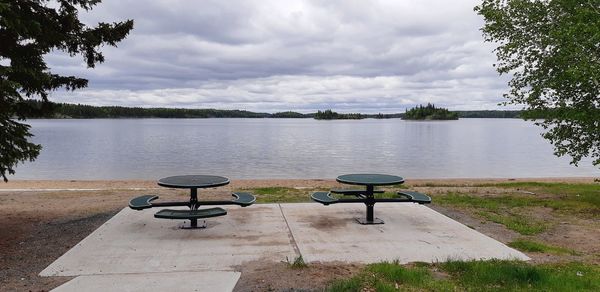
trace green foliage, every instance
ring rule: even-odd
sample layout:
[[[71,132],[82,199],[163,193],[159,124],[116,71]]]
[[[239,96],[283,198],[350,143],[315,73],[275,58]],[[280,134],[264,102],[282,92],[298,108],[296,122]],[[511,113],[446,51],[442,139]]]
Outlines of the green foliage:
[[[548,207],[560,212],[567,213],[575,213],[586,214],[597,217],[600,213],[600,185],[589,183],[554,183],[532,182],[515,182],[513,183],[504,183],[480,185],[481,186],[490,186],[529,191],[538,194],[545,194],[545,197],[535,196],[519,197],[511,196],[511,201],[516,202],[526,202],[530,205]]]
[[[315,118],[316,113],[309,113],[305,114],[291,111],[272,113],[260,113],[241,110],[195,109],[175,108],[149,108],[114,106],[95,106],[80,104],[75,104],[44,102],[33,100],[23,101],[31,111],[25,118],[79,118],[83,119],[104,118]],[[460,118],[519,118],[521,111],[506,111],[490,110],[488,111],[455,111]],[[355,116],[360,115],[361,118],[388,119],[393,118],[402,118],[405,113],[385,114],[350,114]]]
[[[594,165],[600,165],[600,53],[598,49],[600,42],[600,0],[550,0],[546,1],[534,0],[485,0],[474,10],[485,18],[485,24],[482,29],[486,41],[500,44],[495,50],[498,60],[496,67],[499,74],[511,74],[510,89],[505,96],[508,100],[506,104],[524,105],[523,118],[534,119],[541,116],[546,118],[535,122],[546,130],[543,135],[554,147],[555,154],[559,156],[569,155],[572,159],[571,163],[577,165],[583,157],[592,157]]]
[[[303,269],[308,267],[303,258],[301,254],[300,256],[297,257],[291,262],[286,258],[289,267],[293,269]]]
[[[524,262],[500,260],[478,261],[451,261],[433,264],[424,264],[405,266],[394,263],[381,263],[369,265],[358,275],[346,280],[333,281],[326,291],[470,291],[597,291],[600,287],[600,266],[577,263],[532,265]],[[435,278],[434,273],[440,275]]]
[[[13,120],[23,120],[28,116],[45,111],[48,107],[33,107],[24,101],[28,99],[39,99],[43,102],[48,102],[48,92],[63,87],[70,91],[88,86],[88,81],[82,78],[52,74],[43,59],[44,55],[54,51],[63,51],[72,56],[81,55],[89,68],[93,68],[97,64],[105,60],[98,48],[104,45],[114,46],[125,37],[133,27],[133,20],[114,23],[100,23],[95,27],[88,27],[79,21],[78,16],[79,8],[88,11],[101,1],[95,0],[61,1],[53,5],[44,0],[14,1],[0,0],[0,60],[9,65],[0,65],[0,132],[2,139],[0,143],[0,175],[6,182],[8,174],[14,174],[14,166],[27,160],[33,160],[38,156],[41,146],[28,141],[31,136],[28,126]]]
[[[30,126],[25,124],[19,123],[14,121],[2,111],[0,109],[0,137],[2,137],[0,140],[0,174],[6,182],[7,180],[6,174],[14,174],[15,172],[12,167],[19,161],[33,161],[39,154],[41,146],[28,142],[28,138],[32,136],[29,131]]]
[[[583,218],[597,218],[600,214],[600,187],[596,184],[539,183],[533,182],[516,182],[514,183],[500,183],[476,185],[476,187],[496,187],[512,189],[519,193],[496,196],[480,196],[467,194],[449,193],[435,198],[435,203],[440,205],[451,206],[469,210],[475,215],[500,224],[523,235],[532,235],[545,231],[556,223],[552,221],[541,221],[535,218],[531,208],[549,208],[558,214],[567,214],[571,216],[577,215]],[[531,194],[523,194],[522,189],[533,193]]]
[[[325,120],[344,119],[363,119],[364,117],[361,113],[340,114],[331,110],[329,108],[328,110],[322,111],[319,110],[318,112],[314,114],[314,119],[321,120]]]
[[[103,118],[308,118],[308,115],[294,112],[283,112],[271,114],[267,113],[258,113],[242,110],[195,109],[175,108],[149,108],[133,107],[111,106],[95,106],[78,104],[54,103],[42,103],[38,101],[29,100],[24,103],[33,108],[38,108],[44,105],[49,107],[49,110],[41,111],[37,111],[27,116],[29,118],[80,118],[84,119]]]
[[[515,248],[522,251],[529,252],[536,252],[553,254],[562,255],[566,254],[573,255],[579,254],[573,250],[561,247],[553,246],[538,242],[525,239],[519,239],[508,243],[508,246]]]
[[[511,110],[475,110],[471,111],[452,111],[457,114],[459,118],[520,118],[521,111]]]
[[[456,120],[459,118],[457,113],[451,112],[447,109],[441,108],[436,108],[435,105],[428,103],[425,107],[421,105],[417,107],[407,110],[403,118],[409,120]]]
[[[304,114],[296,112],[290,111],[286,111],[284,112],[280,112],[272,114],[268,117],[277,118],[307,118],[308,116]]]
[[[595,291],[600,288],[600,270],[598,266],[577,263],[563,264],[551,264],[535,266],[524,262],[500,260],[492,260],[490,261],[450,261],[441,264],[441,268],[450,274],[459,285],[473,291]]]

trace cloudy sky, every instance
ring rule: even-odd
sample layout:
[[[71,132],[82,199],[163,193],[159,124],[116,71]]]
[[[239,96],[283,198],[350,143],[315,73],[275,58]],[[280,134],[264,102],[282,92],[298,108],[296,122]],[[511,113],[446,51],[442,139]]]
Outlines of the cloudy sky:
[[[82,76],[90,80],[89,88],[71,93],[59,91],[52,95],[52,101],[105,105],[238,109],[267,112],[291,110],[302,112],[331,109],[341,112],[400,112],[416,104],[430,102],[453,109],[501,109],[497,105],[507,88],[507,78],[499,77],[492,66],[495,60],[492,45],[484,43],[479,29],[484,21],[472,11],[477,0],[407,0],[373,1],[356,0],[322,1],[277,0],[245,1],[133,0],[106,0],[89,13],[82,13],[81,17],[87,24],[134,19],[134,30],[117,48],[103,47],[106,62],[88,70],[81,59],[55,53],[46,56],[49,66],[57,73]]]

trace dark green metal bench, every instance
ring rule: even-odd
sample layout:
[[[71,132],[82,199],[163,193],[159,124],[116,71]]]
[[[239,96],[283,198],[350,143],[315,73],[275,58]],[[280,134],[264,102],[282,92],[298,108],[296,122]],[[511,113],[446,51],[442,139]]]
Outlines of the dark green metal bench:
[[[155,218],[168,219],[189,219],[191,220],[196,219],[200,219],[214,217],[223,216],[227,214],[227,211],[218,207],[213,208],[193,210],[178,210],[164,209],[158,212],[154,216]]]
[[[333,189],[329,192],[336,194],[348,195],[359,196],[363,196],[366,194],[366,190],[360,190],[340,189]],[[377,193],[384,193],[384,190],[375,190],[372,192]]]
[[[424,194],[418,192],[412,191],[399,191],[397,194],[404,197],[408,198],[409,203],[410,202],[414,202],[420,204],[427,204],[431,203],[431,198],[428,196]]]
[[[394,202],[403,203],[409,202],[421,204],[426,204],[431,203],[431,198],[424,194],[418,192],[410,191],[400,191],[396,194],[398,194],[399,198],[377,198],[373,199],[372,203],[389,202]],[[326,205],[338,203],[365,203],[366,199],[359,195],[360,199],[337,199],[331,196],[335,192],[316,192],[311,195],[311,199],[322,204]]]
[[[339,200],[332,197],[330,192],[316,192],[311,195],[311,199],[317,202],[321,203],[325,205],[334,204],[332,203],[337,203]]]
[[[136,210],[141,210],[156,207],[188,206],[190,206],[190,202],[157,202],[153,203],[151,202],[159,198],[159,196],[153,195],[143,195],[130,200],[129,205],[130,208]],[[205,201],[197,202],[201,205],[238,205],[242,207],[246,207],[252,205],[256,200],[255,196],[250,193],[242,192],[238,192],[231,194],[235,199],[228,201]]]
[[[232,200],[232,203],[239,205],[242,207],[246,207],[253,204],[256,200],[255,196],[250,193],[241,192],[237,192],[232,194],[232,196],[236,199]]]
[[[157,195],[143,195],[130,200],[129,205],[130,208],[136,210],[141,210],[149,208],[152,208],[153,206],[151,202],[159,198]]]

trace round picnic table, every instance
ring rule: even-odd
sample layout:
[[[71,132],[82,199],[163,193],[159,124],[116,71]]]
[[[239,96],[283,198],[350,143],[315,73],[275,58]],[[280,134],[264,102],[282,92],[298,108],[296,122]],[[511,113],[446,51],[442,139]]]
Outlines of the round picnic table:
[[[345,174],[337,177],[336,181],[346,184],[358,185],[362,185],[366,186],[365,198],[366,210],[366,218],[356,218],[357,221],[362,224],[383,224],[384,222],[380,219],[374,217],[374,204],[375,206],[374,189],[375,186],[393,185],[404,183],[404,179],[401,177],[393,175],[379,174]]]
[[[158,179],[158,185],[160,186],[172,188],[183,188],[190,189],[190,197],[189,206],[191,210],[196,210],[201,206],[199,205],[197,188],[209,188],[223,186],[229,184],[230,180],[226,177],[210,175],[182,175],[180,176],[174,176]],[[197,219],[191,219],[190,224],[191,228],[197,228]]]

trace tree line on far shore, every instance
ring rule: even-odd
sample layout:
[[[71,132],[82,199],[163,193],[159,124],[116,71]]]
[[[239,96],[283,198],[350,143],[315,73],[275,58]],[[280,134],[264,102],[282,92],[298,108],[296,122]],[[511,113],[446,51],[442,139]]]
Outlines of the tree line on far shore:
[[[420,105],[406,111],[402,119],[413,120],[458,120],[459,118],[458,113],[449,111],[448,109],[436,107],[433,104],[429,103],[425,106]]]
[[[242,110],[198,109],[174,108],[150,108],[134,107],[112,106],[96,106],[80,104],[58,103],[43,103],[39,101],[30,100],[26,101],[32,109],[28,114],[28,118],[38,118],[61,119],[75,118],[82,119],[107,118],[312,118],[322,120],[345,119],[359,119],[372,118],[376,119],[405,118],[406,113],[382,114],[338,113],[330,109],[313,113],[302,113],[290,111],[271,113],[254,112]],[[478,111],[449,111],[449,113],[458,115],[459,118],[521,118],[522,111],[480,110]]]

